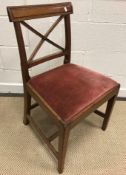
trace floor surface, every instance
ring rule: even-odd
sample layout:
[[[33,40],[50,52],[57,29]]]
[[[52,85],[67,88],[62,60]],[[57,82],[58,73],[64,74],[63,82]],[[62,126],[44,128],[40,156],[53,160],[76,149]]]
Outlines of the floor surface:
[[[101,118],[95,114],[92,114],[75,127],[72,131],[70,136],[67,155],[65,164],[64,175],[126,175],[126,102],[117,101],[115,106],[108,128],[105,132],[100,129],[102,122],[102,118]],[[55,159],[49,151],[47,147],[44,143],[40,141],[29,125],[25,126],[22,122],[23,114],[23,97],[0,97],[0,175],[54,175],[58,174],[57,169],[57,163]],[[41,109],[37,108],[33,112],[33,117],[35,117],[41,126],[43,123],[46,127],[44,116],[48,118]],[[49,128],[47,132],[49,133],[52,128],[49,122]],[[42,120],[39,117],[41,116]]]

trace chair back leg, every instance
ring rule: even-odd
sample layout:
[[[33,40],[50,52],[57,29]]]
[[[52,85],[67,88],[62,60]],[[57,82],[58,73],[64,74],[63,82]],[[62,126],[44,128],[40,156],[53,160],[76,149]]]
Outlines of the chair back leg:
[[[30,112],[31,102],[31,97],[27,91],[25,91],[24,96],[24,115],[23,122],[25,125],[29,124],[28,115],[30,116]]]
[[[104,132],[107,128],[111,114],[114,106],[115,102],[117,96],[113,96],[110,100],[109,98],[107,105],[105,115],[102,126],[102,130],[104,130]]]

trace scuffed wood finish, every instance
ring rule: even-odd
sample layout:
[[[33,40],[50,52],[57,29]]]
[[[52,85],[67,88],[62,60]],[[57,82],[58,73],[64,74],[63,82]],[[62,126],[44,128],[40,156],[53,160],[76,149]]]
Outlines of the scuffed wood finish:
[[[73,11],[72,6],[70,2],[64,2],[66,3],[49,4],[41,5],[37,5],[21,6],[11,6],[7,8],[9,16],[10,21],[14,21],[13,22],[26,20],[38,18],[51,17],[51,16],[66,15],[71,14]]]
[[[45,142],[58,160],[58,172],[61,173],[63,172],[64,165],[67,148],[68,141],[70,132],[73,127],[77,125],[80,121],[86,117],[91,113],[94,112],[103,118],[103,123],[102,128],[104,131],[107,127],[110,117],[119,89],[119,85],[100,97],[88,106],[81,111],[74,117],[70,121],[66,122],[61,118],[33,88],[28,82],[30,79],[29,72],[29,68],[36,66],[41,63],[64,56],[64,64],[70,63],[71,55],[71,32],[70,15],[73,11],[71,2],[66,3],[51,4],[43,5],[21,6],[9,7],[7,8],[10,21],[14,22],[14,26],[16,34],[20,57],[24,89],[24,119],[23,121],[26,126],[30,122],[34,129]],[[52,133],[52,135],[48,137],[45,136],[36,123],[30,115],[31,110],[38,106],[39,106],[45,110],[53,120],[57,126],[58,130],[57,132]],[[29,59],[27,59],[24,41],[20,23],[27,27],[31,31],[40,37],[41,39],[33,51]],[[23,20],[28,20],[38,18],[56,16],[56,14],[60,16],[48,30],[45,35],[42,34],[27,23]],[[65,48],[62,47],[48,38],[48,37],[53,30],[62,19],[64,19],[65,37]],[[56,53],[39,58],[34,61],[34,58],[38,51],[45,41],[49,42],[51,44],[61,50]],[[96,109],[106,102],[108,102],[107,106],[105,114]],[[59,137],[58,150],[57,152],[51,143],[56,137]],[[31,104],[31,96],[37,103]]]

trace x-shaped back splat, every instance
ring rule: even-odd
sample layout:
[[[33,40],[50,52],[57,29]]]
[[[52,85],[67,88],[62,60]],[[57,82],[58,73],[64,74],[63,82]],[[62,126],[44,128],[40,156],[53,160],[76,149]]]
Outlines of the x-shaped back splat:
[[[44,36],[43,34],[42,34],[35,29],[27,23],[23,21],[21,21],[21,24],[27,28],[35,34],[41,38],[41,39],[33,51],[31,55],[28,60],[28,66],[29,68],[44,62],[50,60],[54,58],[60,57],[65,55],[65,49],[48,38],[48,37],[50,34],[55,28],[64,17],[64,16],[61,15],[54,23],[49,29]],[[39,50],[42,46],[45,41],[46,41],[51,44],[57,48],[61,50],[61,51],[47,56],[39,58],[35,60],[33,60],[33,59]]]

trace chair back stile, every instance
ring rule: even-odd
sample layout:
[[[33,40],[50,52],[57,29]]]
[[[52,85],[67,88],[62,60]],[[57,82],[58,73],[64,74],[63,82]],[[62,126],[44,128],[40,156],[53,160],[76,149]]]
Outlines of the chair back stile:
[[[70,2],[66,2],[64,3],[54,4],[40,5],[20,6],[13,6],[7,7],[8,14],[10,22],[13,22],[15,30],[18,46],[20,57],[22,73],[24,87],[25,89],[25,84],[27,83],[30,78],[28,69],[32,67],[50,60],[65,56],[64,62],[64,64],[69,63],[70,63],[71,51],[71,33],[70,20],[70,16],[73,12],[72,4]],[[27,23],[25,20],[28,20],[42,18],[51,17],[53,16],[59,16],[59,17],[49,29],[44,36],[43,34],[42,34]],[[21,25],[25,26],[28,29],[41,38],[40,39],[40,40],[28,59],[27,58],[24,40]],[[60,23],[62,19],[64,19],[65,35],[65,48],[62,47],[58,44],[48,38],[50,34],[59,23]],[[33,60],[35,56],[45,41],[49,43],[59,49],[60,51],[56,53],[52,54]]]
[[[18,46],[20,57],[21,67],[22,71],[22,75],[24,87],[25,89],[25,85],[26,83],[30,78],[28,69],[27,58],[25,47],[23,36],[21,28],[20,22],[14,22],[14,26],[17,39]]]
[[[70,15],[68,15],[64,17],[65,29],[65,51],[66,51],[64,63],[70,63],[71,57],[71,30],[70,19]]]

